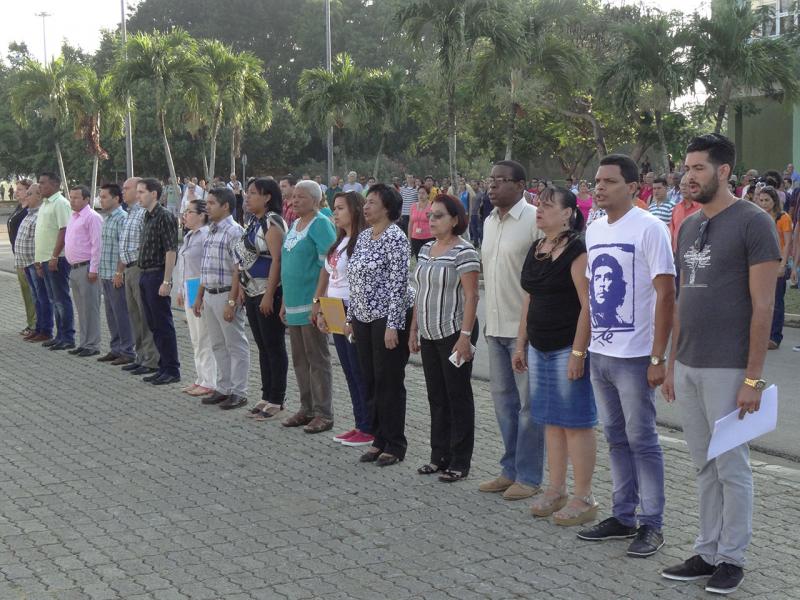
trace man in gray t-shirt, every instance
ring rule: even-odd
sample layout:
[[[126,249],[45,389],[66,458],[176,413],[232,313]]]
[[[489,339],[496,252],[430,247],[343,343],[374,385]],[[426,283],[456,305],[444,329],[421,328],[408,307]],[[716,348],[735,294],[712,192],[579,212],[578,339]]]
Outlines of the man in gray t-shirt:
[[[707,461],[708,445],[716,420],[738,409],[740,419],[758,410],[765,381],[761,378],[771,323],[780,254],[775,223],[764,210],[731,194],[727,183],[736,157],[733,143],[718,133],[696,137],[687,148],[686,162],[690,198],[703,208],[685,220],[679,232],[677,258],[680,262],[681,288],[673,331],[673,349],[663,391],[667,401],[677,400],[681,408],[685,439],[697,469],[700,530],[695,542],[695,555],[684,562],[661,571],[665,578],[682,581],[709,578],[705,590],[725,595],[736,590],[744,576],[745,553],[752,534],[753,488],[747,443]]]

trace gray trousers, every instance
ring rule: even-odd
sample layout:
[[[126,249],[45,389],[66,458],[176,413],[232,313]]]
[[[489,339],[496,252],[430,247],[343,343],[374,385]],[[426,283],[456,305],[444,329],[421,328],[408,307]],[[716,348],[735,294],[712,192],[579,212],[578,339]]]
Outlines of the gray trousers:
[[[99,278],[93,283],[88,280],[88,264],[75,268],[74,266],[70,271],[69,279],[71,292],[79,323],[79,347],[94,351],[99,351],[100,341],[100,307],[101,285]]]
[[[310,324],[301,326],[292,325],[288,326],[291,348],[292,362],[300,394],[301,410],[306,416],[333,419],[332,398],[332,373],[329,348],[327,336],[318,330],[316,326]]]
[[[136,356],[135,363],[154,369],[159,369],[159,354],[156,348],[143,311],[139,283],[141,271],[137,264],[125,269],[124,277],[125,281],[125,294],[130,324],[134,340]]]
[[[695,542],[695,550],[708,564],[717,565],[724,562],[744,567],[746,550],[752,535],[753,485],[747,444],[741,445],[709,461],[705,460],[715,421],[736,409],[736,396],[744,378],[744,369],[706,368],[691,368],[676,361],[674,374],[676,398],[681,409],[685,438],[697,470],[697,484],[699,503],[700,530]]]
[[[133,339],[127,307],[125,287],[115,288],[112,280],[103,279],[102,283],[106,318],[110,333],[110,351],[120,357],[135,358],[135,353],[133,347]]]
[[[245,332],[245,312],[243,307],[237,307],[232,322],[224,321],[224,311],[227,306],[228,293],[211,294],[206,292],[203,297],[203,310],[201,317],[206,325],[217,369],[216,390],[223,394],[233,394],[246,397],[247,393],[250,362],[249,342]]]

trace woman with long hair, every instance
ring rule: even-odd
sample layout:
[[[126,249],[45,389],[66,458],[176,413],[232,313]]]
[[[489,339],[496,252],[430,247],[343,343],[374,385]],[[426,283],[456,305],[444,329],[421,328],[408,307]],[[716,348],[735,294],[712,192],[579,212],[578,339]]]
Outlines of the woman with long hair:
[[[249,325],[258,349],[262,391],[261,399],[247,414],[259,421],[273,420],[281,416],[285,400],[287,382],[288,360],[285,338],[285,326],[279,316],[283,293],[281,282],[281,249],[287,228],[282,216],[282,195],[278,185],[273,179],[259,178],[248,182],[243,207],[249,218],[246,229],[234,248],[237,259],[239,278],[245,297],[244,304]]]
[[[552,515],[556,524],[567,526],[583,524],[596,519],[597,507],[591,488],[596,452],[595,426],[597,422],[596,406],[589,376],[587,349],[590,339],[589,302],[586,247],[580,236],[583,226],[583,216],[571,191],[558,187],[550,187],[540,195],[536,221],[545,236],[535,241],[528,253],[521,273],[521,284],[527,294],[523,307],[513,364],[516,372],[529,372],[531,413],[534,421],[545,425],[545,438],[550,482],[546,490],[535,498],[531,510],[533,516],[544,517]],[[568,459],[573,464],[574,486],[572,498],[567,495],[566,476]]]
[[[217,380],[216,364],[205,318],[197,317],[192,309],[194,298],[190,296],[190,280],[199,279],[201,274],[201,267],[204,245],[209,232],[208,222],[209,218],[205,200],[191,199],[182,214],[183,225],[186,230],[181,247],[178,252],[176,270],[179,275],[175,279],[179,286],[176,300],[179,307],[183,307],[193,349],[196,375],[195,382],[182,390],[192,396],[203,396],[215,392]],[[195,286],[194,293],[198,290]]]
[[[341,299],[346,312],[349,303],[350,291],[347,276],[347,266],[356,244],[359,235],[366,227],[363,211],[364,199],[357,191],[336,193],[333,203],[333,219],[337,232],[337,236],[327,253],[324,267],[321,271],[315,297],[325,297]],[[371,426],[368,409],[368,389],[360,368],[356,346],[344,334],[334,333],[333,338],[338,357],[347,382],[353,408],[355,427],[334,437],[334,441],[350,446],[370,445],[374,439],[371,433]],[[323,333],[330,333],[319,303],[315,303],[312,308],[312,318]]]
[[[785,306],[784,300],[786,289],[786,282],[790,275],[790,271],[787,264],[791,245],[792,227],[792,222],[789,214],[783,211],[778,192],[773,186],[766,186],[761,188],[757,195],[758,204],[766,211],[771,214],[775,221],[781,252],[781,260],[777,270],[777,278],[773,317],[768,345],[768,349],[778,349],[783,339],[784,314]]]

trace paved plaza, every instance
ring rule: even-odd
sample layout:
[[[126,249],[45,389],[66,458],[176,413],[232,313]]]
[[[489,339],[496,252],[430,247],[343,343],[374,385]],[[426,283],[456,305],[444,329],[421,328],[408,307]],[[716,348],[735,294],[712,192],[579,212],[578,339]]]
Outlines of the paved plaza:
[[[401,600],[551,598],[568,599],[677,599],[709,597],[698,583],[681,584],[660,578],[660,568],[689,557],[697,521],[691,462],[678,433],[663,430],[667,480],[666,545],[658,555],[644,560],[625,557],[626,542],[580,543],[572,530],[530,517],[527,502],[512,503],[476,491],[478,481],[496,475],[501,445],[486,382],[474,382],[477,416],[475,459],[469,480],[450,485],[416,474],[416,467],[428,460],[428,410],[421,367],[407,368],[409,452],[404,463],[384,469],[358,463],[359,449],[334,445],[328,433],[313,436],[272,423],[253,423],[240,411],[223,412],[180,394],[178,386],[154,387],[113,367],[23,342],[17,332],[24,323],[15,276],[0,272],[0,301],[5,308],[0,325],[2,422],[0,440],[0,600],[83,599],[167,600],[184,598],[237,600],[252,599]],[[800,598],[800,508],[800,472],[754,456],[756,492],[754,535],[745,582],[733,597],[766,600]],[[337,363],[334,367],[336,433],[353,423],[344,380]],[[600,442],[595,491],[605,517],[609,512],[610,481],[605,441]],[[176,312],[184,381],[193,377],[187,328]],[[254,352],[249,394],[258,398],[258,374]],[[294,378],[290,372],[289,411],[298,408]]]

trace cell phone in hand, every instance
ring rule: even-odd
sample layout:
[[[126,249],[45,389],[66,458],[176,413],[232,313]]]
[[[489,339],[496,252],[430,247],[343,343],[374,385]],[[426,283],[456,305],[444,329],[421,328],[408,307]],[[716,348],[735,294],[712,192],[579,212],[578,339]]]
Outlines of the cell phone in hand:
[[[449,361],[456,367],[459,368],[466,362],[463,358],[458,356],[457,352],[453,352],[449,357]],[[475,353],[477,349],[474,345],[471,345],[471,350],[474,358]]]

